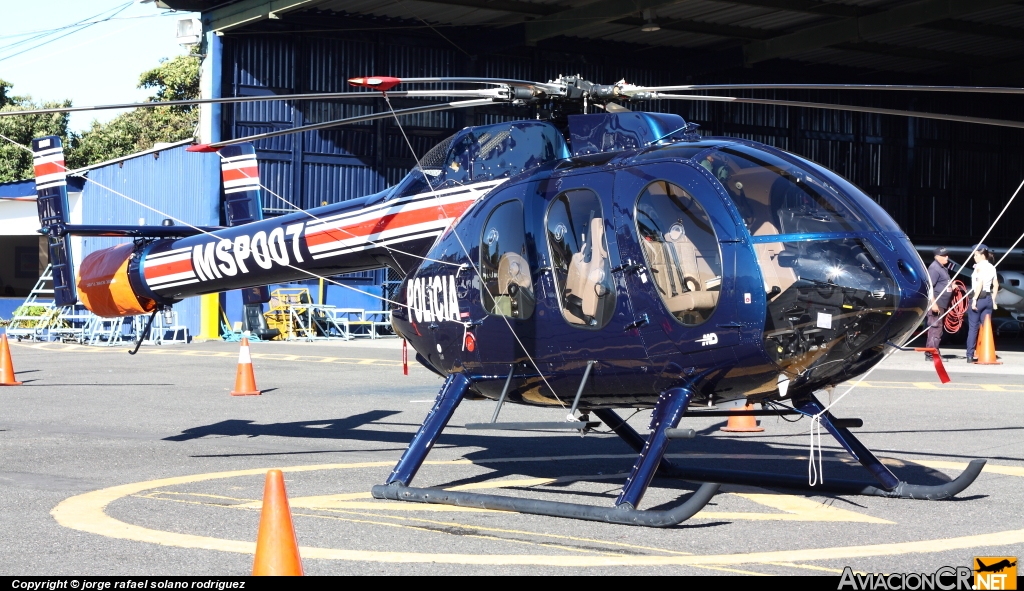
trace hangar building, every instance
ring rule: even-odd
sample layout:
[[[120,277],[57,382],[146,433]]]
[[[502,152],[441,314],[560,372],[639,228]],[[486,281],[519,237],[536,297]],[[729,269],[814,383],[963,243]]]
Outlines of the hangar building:
[[[368,75],[497,77],[545,81],[563,74],[579,74],[593,82],[610,83],[623,79],[635,84],[846,83],[1024,86],[1024,6],[1015,0],[491,0],[406,0],[390,3],[361,0],[157,0],[161,7],[200,12],[202,25],[202,85],[204,98],[348,91],[347,78]],[[969,245],[984,233],[1024,177],[1024,130],[970,124],[783,106],[677,102],[645,106],[652,110],[675,112],[700,125],[703,134],[737,136],[770,144],[815,160],[852,180],[888,210],[916,244]],[[267,216],[360,197],[396,183],[416,162],[393,119],[261,140],[256,144]],[[370,101],[279,101],[203,107],[200,136],[209,142],[373,112],[381,106]],[[746,96],[903,109],[1009,119],[1019,118],[1021,96],[1008,94],[776,90],[742,92]],[[528,116],[502,106],[405,117],[402,125],[418,155],[463,127]],[[203,189],[194,223],[219,217],[217,189]],[[1020,233],[1019,222],[998,224],[987,243],[1009,247]],[[125,209],[106,222],[133,223],[146,214]],[[360,280],[378,285],[395,278],[382,271],[365,274]],[[1024,206],[1015,202],[1005,219],[1021,220]],[[424,101],[395,99],[395,108],[419,105]],[[151,182],[182,188],[170,175]],[[28,241],[17,250],[28,262]],[[175,148],[164,162],[178,158]]]

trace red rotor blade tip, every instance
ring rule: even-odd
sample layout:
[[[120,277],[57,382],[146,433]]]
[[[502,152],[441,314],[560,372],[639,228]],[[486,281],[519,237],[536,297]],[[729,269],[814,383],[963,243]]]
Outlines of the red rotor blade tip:
[[[389,90],[395,86],[401,84],[401,79],[393,77],[381,77],[368,77],[352,78],[347,81],[354,86],[371,88],[375,90],[385,91]]]
[[[197,144],[186,147],[186,151],[191,152],[217,152],[218,150],[214,148],[207,144]]]

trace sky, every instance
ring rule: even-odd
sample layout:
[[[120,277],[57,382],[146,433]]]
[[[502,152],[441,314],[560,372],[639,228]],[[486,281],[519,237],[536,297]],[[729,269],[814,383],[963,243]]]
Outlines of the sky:
[[[175,25],[178,18],[194,14],[161,10],[151,2],[143,3],[124,0],[2,0],[3,7],[0,22],[0,78],[12,84],[11,95],[30,95],[35,101],[54,101],[70,99],[75,106],[82,106],[143,101],[154,91],[136,88],[140,73],[159,65],[161,58],[170,58],[187,52],[176,42]],[[84,131],[94,119],[107,121],[123,111],[96,111],[71,114],[70,126],[73,131]],[[73,24],[106,11],[100,18],[108,16],[125,5],[125,9],[107,22],[100,22],[80,30],[68,29],[28,42],[24,41],[43,32]],[[34,47],[50,39],[49,43]]]

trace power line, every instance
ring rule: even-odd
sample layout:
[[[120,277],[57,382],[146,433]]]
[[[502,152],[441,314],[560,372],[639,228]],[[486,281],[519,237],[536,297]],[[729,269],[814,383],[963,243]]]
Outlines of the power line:
[[[47,36],[57,32],[63,31],[71,28],[83,25],[92,19],[97,19],[103,15],[118,7],[103,10],[102,12],[73,23],[52,29],[42,30],[19,34],[11,35],[11,37],[16,37],[31,34],[36,36],[29,38],[14,42],[0,48],[0,52]]]
[[[82,22],[79,24],[89,24],[101,22],[127,20],[154,18],[182,14],[182,11],[168,10],[159,13],[120,17],[117,17],[89,22],[89,23]],[[63,30],[76,25],[67,25],[52,29],[43,29],[5,35],[0,35],[0,39],[7,39],[43,33],[51,33]]]
[[[78,28],[63,35],[55,36],[51,33],[38,35],[27,40],[20,41],[0,49],[0,51],[34,40],[45,37],[51,37],[38,44],[9,55],[0,58],[0,62],[2,62],[40,47],[86,29],[99,23],[108,21],[131,6],[133,2],[128,2],[114,9],[109,9],[94,16],[83,19],[72,25],[68,25],[66,28],[78,27]],[[86,22],[101,16],[111,10],[116,10],[109,17],[91,22]]]

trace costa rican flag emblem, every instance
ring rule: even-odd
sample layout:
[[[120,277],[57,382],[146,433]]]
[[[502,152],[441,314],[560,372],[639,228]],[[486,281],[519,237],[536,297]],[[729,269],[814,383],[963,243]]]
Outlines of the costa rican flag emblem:
[[[34,141],[33,160],[37,191],[66,185],[67,171],[62,146],[50,138],[42,138]]]
[[[244,153],[240,155],[222,158],[222,180],[225,194],[249,191],[257,191],[260,187],[259,174],[256,155],[252,153],[248,154]]]

